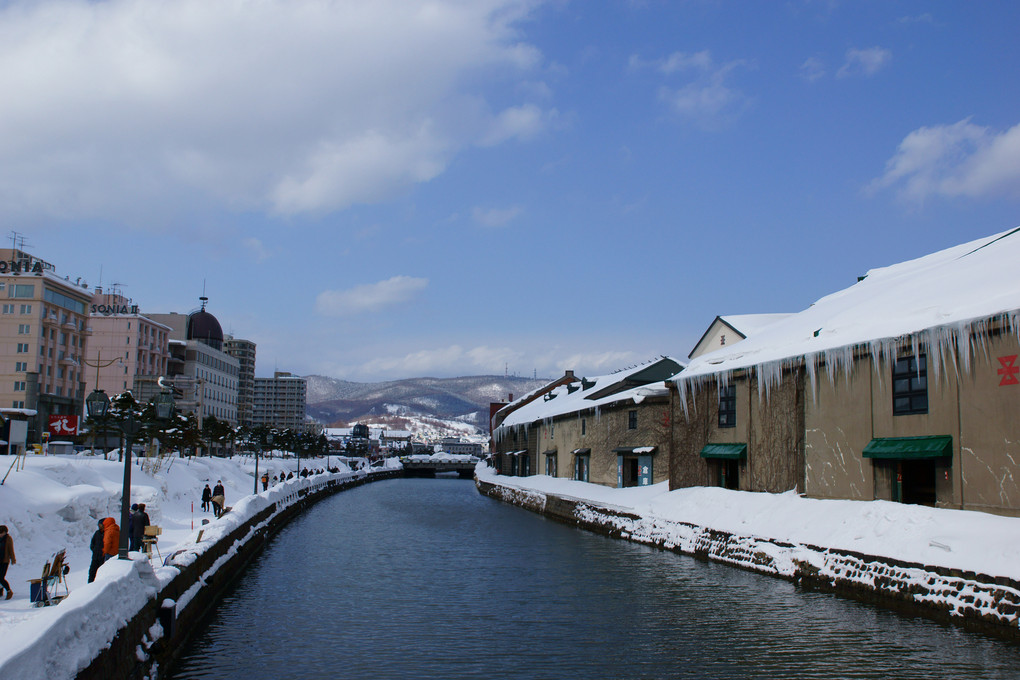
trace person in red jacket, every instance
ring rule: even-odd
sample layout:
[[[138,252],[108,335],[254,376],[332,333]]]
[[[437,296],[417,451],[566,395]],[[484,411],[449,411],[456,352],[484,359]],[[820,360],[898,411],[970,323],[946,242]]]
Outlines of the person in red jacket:
[[[104,545],[103,550],[106,560],[117,556],[119,548],[120,538],[120,529],[113,517],[107,517],[104,521],[104,530],[103,537]]]

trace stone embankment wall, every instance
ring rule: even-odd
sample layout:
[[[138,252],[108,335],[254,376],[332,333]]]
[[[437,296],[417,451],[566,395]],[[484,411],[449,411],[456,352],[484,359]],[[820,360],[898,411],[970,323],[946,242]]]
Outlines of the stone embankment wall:
[[[476,478],[476,486],[482,494],[519,506],[565,523],[616,538],[621,538],[790,580],[804,587],[832,592],[918,615],[955,624],[993,636],[1020,641],[1020,583],[1010,579],[803,544],[792,544],[761,537],[741,536],[691,524],[656,518],[643,517],[583,500],[498,485]]]
[[[329,479],[297,490],[293,494],[270,505],[190,560],[172,562],[180,571],[122,627],[107,649],[100,651],[90,665],[78,674],[78,680],[136,680],[159,677],[162,669],[167,669],[181,652],[188,638],[250,561],[261,551],[269,539],[295,516],[323,498],[364,483],[402,476],[401,470],[372,473],[358,477]]]

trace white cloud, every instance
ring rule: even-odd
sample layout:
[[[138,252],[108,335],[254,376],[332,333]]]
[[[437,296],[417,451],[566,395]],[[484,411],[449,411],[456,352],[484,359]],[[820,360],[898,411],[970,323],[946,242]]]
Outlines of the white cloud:
[[[875,46],[871,48],[862,49],[852,48],[846,52],[844,64],[836,73],[836,78],[843,78],[853,76],[862,76],[869,77],[875,74],[891,60],[892,54],[890,50]]]
[[[242,240],[242,245],[252,256],[257,263],[263,263],[269,256],[269,252],[259,238],[249,237]]]
[[[479,91],[491,81],[531,82],[542,57],[533,46],[521,43],[515,27],[533,7],[529,0],[271,0],[230,2],[131,0],[43,0],[0,4],[0,216],[43,215],[60,218],[116,217],[145,224],[153,214],[194,206],[293,213],[335,211],[355,203],[376,201],[438,176],[461,149],[535,137],[556,114],[520,100],[494,111]]]
[[[519,353],[507,348],[498,348],[483,346],[467,349],[459,345],[452,345],[444,348],[419,350],[402,356],[378,358],[366,362],[355,369],[358,374],[368,376],[419,376],[460,374],[502,374],[506,365],[520,359]]]
[[[428,285],[428,279],[405,276],[397,276],[372,284],[363,284],[347,290],[339,291],[325,290],[318,295],[316,301],[316,310],[319,314],[327,316],[341,316],[369,311],[376,311],[381,308],[408,301]]]
[[[800,77],[809,82],[814,82],[825,76],[826,72],[825,66],[821,59],[814,57],[809,57],[800,67]]]
[[[447,346],[417,349],[403,353],[393,351],[352,362],[349,357],[344,361],[336,361],[324,356],[318,358],[318,365],[311,371],[353,380],[375,381],[411,377],[495,374],[500,376],[507,370],[514,375],[546,377],[559,377],[566,369],[574,370],[577,375],[592,376],[606,374],[645,361],[651,358],[629,351],[599,350],[575,352],[546,344],[530,347],[519,346],[511,347],[482,344],[473,347],[455,343]]]
[[[579,353],[573,354],[556,362],[557,369],[561,373],[566,370],[574,370],[579,375],[591,376],[605,374],[625,368],[647,358],[640,358],[635,353],[628,351],[595,351],[597,352]]]
[[[499,113],[491,122],[488,129],[478,143],[481,146],[493,146],[514,138],[526,140],[534,137],[548,127],[557,114],[554,110],[546,112],[534,105],[525,105],[517,107],[510,107]]]
[[[688,82],[680,87],[662,86],[659,90],[659,96],[676,114],[705,123],[712,123],[724,114],[735,112],[748,101],[744,94],[730,85],[728,80],[735,69],[748,66],[747,62],[740,59],[717,65],[708,50],[695,53],[676,52],[663,59],[647,61],[635,55],[630,58],[629,65],[632,70],[653,68],[668,78],[679,73],[688,78]]]
[[[869,189],[874,190],[896,187],[899,197],[918,204],[930,196],[981,198],[999,196],[1020,197],[1020,124],[1000,133],[971,123],[968,118],[954,124],[920,128],[908,134],[900,144],[895,155],[886,163],[885,173],[871,183]]]
[[[472,215],[473,220],[479,225],[490,228],[497,228],[505,226],[516,218],[523,212],[523,208],[518,205],[503,209],[495,208],[485,209],[478,207],[473,208]]]

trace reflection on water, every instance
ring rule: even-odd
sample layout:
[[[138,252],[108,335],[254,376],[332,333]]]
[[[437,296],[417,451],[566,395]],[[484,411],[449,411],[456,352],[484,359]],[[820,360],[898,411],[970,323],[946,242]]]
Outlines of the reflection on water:
[[[281,531],[193,640],[172,677],[176,679],[336,678],[1017,678],[1020,674],[1020,647],[824,594],[800,591],[787,582],[587,533],[479,495],[470,480],[442,479],[397,479],[358,487],[321,502]]]

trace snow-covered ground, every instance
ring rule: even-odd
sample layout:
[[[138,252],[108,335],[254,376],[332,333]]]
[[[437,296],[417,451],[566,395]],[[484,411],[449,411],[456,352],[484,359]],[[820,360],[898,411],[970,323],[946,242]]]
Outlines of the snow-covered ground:
[[[676,523],[687,523],[738,535],[847,551],[933,566],[964,570],[1020,581],[1020,518],[1003,517],[979,512],[934,508],[881,501],[851,501],[808,499],[791,492],[776,494],[744,492],[711,487],[697,487],[668,491],[668,484],[620,489],[541,475],[522,477],[499,476],[483,462],[476,467],[477,478],[509,487],[587,501],[654,520],[658,518]],[[681,543],[679,536],[672,544]]]
[[[100,568],[96,583],[86,586],[91,555],[89,543],[99,518],[112,517],[120,524],[120,501],[124,464],[98,456],[80,454],[71,456],[26,456],[24,469],[11,471],[0,489],[0,523],[7,525],[13,539],[18,564],[11,564],[6,577],[14,591],[14,599],[0,601],[0,669],[10,670],[9,662],[41,636],[53,636],[81,649],[50,648],[50,655],[86,658],[105,644],[102,631],[80,630],[81,626],[97,618],[85,611],[101,606],[112,620],[128,620],[157,586],[171,576],[156,558],[150,567],[143,559],[133,562],[110,560]],[[296,480],[276,486],[253,497],[254,458],[202,458],[166,458],[157,470],[144,458],[132,466],[132,503],[145,503],[151,522],[163,528],[157,547],[164,558],[182,545],[193,544],[204,519],[212,522],[205,529],[205,541],[224,535],[257,511],[308,482]],[[59,549],[65,549],[70,570],[66,578],[72,596],[55,607],[38,608],[30,606],[28,578],[38,578],[46,561]],[[226,506],[235,508],[220,521],[201,509],[201,491],[207,483],[211,488],[221,479],[226,491]],[[270,476],[296,470],[296,459],[272,457],[259,460],[259,475],[268,469]],[[338,467],[344,475],[352,472],[336,457],[301,460],[302,467],[312,469]],[[0,478],[14,462],[14,456],[0,456]],[[59,631],[71,621],[79,630]],[[69,616],[75,608],[83,611],[77,616]]]

